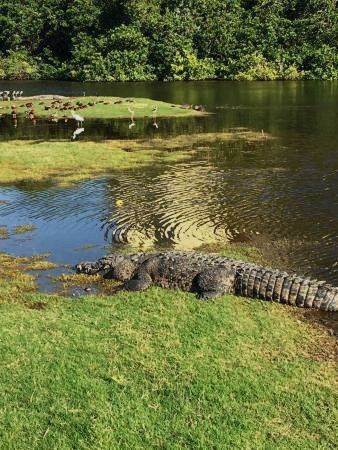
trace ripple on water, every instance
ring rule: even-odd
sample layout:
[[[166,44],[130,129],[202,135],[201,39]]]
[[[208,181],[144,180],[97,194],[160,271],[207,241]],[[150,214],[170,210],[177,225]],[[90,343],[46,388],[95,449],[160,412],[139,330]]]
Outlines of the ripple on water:
[[[181,163],[167,167],[160,173],[149,171],[143,172],[125,173],[108,182],[111,188],[107,190],[108,202],[113,204],[116,198],[123,198],[123,206],[113,211],[103,225],[112,242],[124,242],[144,246],[169,245],[177,249],[185,248],[194,248],[207,242],[229,242],[241,240],[251,240],[260,235],[264,241],[284,242],[284,250],[280,245],[279,252],[287,252],[292,267],[299,267],[302,271],[337,280],[337,217],[334,213],[332,190],[324,188],[330,177],[322,178],[316,169],[300,167],[296,169],[272,170],[268,167],[241,168],[214,164],[207,162],[195,161],[188,163]]]
[[[167,246],[178,249],[191,249],[207,243],[218,242],[250,241],[258,237],[271,255],[272,263],[283,256],[298,270],[338,283],[337,250],[338,210],[336,189],[337,173],[323,161],[328,157],[331,164],[337,160],[331,153],[314,161],[277,144],[268,143],[247,154],[246,143],[219,143],[212,152],[199,152],[188,162],[178,162],[120,172],[109,178],[84,182],[70,188],[52,187],[41,189],[0,187],[0,224],[10,228],[21,223],[31,223],[37,227],[29,243],[20,242],[21,249],[29,248],[33,250],[59,252],[59,260],[64,256],[63,262],[75,263],[79,256],[74,250],[90,242],[102,249],[105,239],[112,243],[129,243],[137,247]],[[102,254],[97,248],[91,255]]]

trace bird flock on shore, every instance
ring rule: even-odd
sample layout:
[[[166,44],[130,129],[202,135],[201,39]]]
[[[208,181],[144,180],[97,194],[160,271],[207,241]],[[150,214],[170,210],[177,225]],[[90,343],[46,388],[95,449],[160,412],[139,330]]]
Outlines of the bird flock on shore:
[[[15,100],[22,97],[23,93],[23,91],[16,91],[12,90],[14,91],[0,91],[0,97],[1,97],[3,101],[14,100]]]
[[[72,134],[71,139],[74,140],[84,131],[83,123],[85,118],[78,113],[80,110],[93,107],[98,104],[110,105],[111,104],[134,103],[134,99],[117,100],[113,102],[109,102],[105,100],[92,100],[86,103],[83,101],[77,100],[76,102],[65,98],[55,98],[50,102],[45,101],[41,98],[38,105],[46,111],[50,111],[51,115],[46,119],[52,123],[57,123],[61,120],[66,124],[70,118],[76,120],[77,128]],[[14,127],[17,127],[18,121],[18,108],[24,109],[25,117],[31,121],[34,126],[37,122],[37,115],[34,109],[34,105],[30,98],[27,102],[23,102],[28,99],[23,97],[23,91],[11,91],[5,90],[0,92],[0,98],[4,102],[18,101],[18,100],[22,99],[23,103],[19,105],[9,103],[10,112],[13,122]],[[127,107],[130,117],[129,129],[133,128],[136,124],[135,119],[135,112],[131,107]],[[154,106],[152,109],[152,123],[154,128],[158,129],[157,117],[158,107]],[[59,112],[63,112],[63,114],[60,118]],[[4,108],[0,106],[0,110]],[[0,117],[4,114],[0,113]],[[69,117],[69,113],[71,113],[71,117]]]

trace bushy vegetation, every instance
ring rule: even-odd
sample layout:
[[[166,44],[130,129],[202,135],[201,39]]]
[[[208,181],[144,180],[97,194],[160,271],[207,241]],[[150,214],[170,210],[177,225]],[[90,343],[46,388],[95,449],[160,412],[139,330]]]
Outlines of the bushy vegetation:
[[[338,16],[336,0],[116,0],[26,0],[20,3],[9,0],[0,0],[0,78],[32,78],[121,81],[136,80],[193,80],[214,78],[244,80],[302,79],[338,79]]]

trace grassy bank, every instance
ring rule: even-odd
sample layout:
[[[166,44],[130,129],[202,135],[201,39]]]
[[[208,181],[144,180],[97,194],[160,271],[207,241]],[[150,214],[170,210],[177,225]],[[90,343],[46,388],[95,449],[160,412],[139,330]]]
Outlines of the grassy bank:
[[[85,118],[99,118],[103,119],[120,118],[127,118],[131,117],[130,109],[133,111],[136,118],[151,117],[155,107],[157,117],[182,117],[203,115],[202,113],[190,108],[155,100],[140,98],[127,99],[116,97],[63,97],[58,100],[58,97],[48,96],[48,99],[41,95],[41,99],[35,97],[2,102],[0,112],[3,114],[10,113],[14,106],[18,114],[24,114],[28,111],[33,110],[36,118],[43,117],[47,118],[55,115],[60,118],[65,117],[72,118],[71,109],[75,109],[77,114],[79,114]]]
[[[248,140],[268,139],[259,133],[238,131],[227,133],[209,133],[177,136],[173,138],[148,140],[119,140],[98,142],[62,141],[53,142],[47,141],[16,141],[0,142],[0,183],[5,184],[29,181],[44,181],[58,183],[68,183],[106,174],[116,169],[127,169],[139,165],[154,164],[162,162],[187,158],[195,147],[203,143],[211,143],[217,140],[243,139]]]
[[[112,297],[59,298],[35,293],[32,279],[22,271],[30,266],[28,261],[0,254],[0,302],[1,316],[0,339],[1,362],[0,375],[0,448],[5,449],[149,449],[154,448],[177,449],[187,448],[200,449],[302,449],[335,448],[335,406],[337,398],[334,362],[332,358],[334,342],[322,329],[297,321],[290,309],[278,305],[226,296],[211,302],[198,302],[193,295],[155,288],[143,293],[121,293]]]
[[[137,150],[137,144],[133,142],[121,141],[102,142],[98,143],[92,142],[47,142],[25,141],[12,141],[0,144],[0,179],[2,184],[26,182],[50,182],[60,184],[65,184],[105,174],[117,169],[121,170],[131,168],[137,165],[143,165],[166,160],[177,159],[183,156],[148,148],[140,152],[126,151],[130,149]]]

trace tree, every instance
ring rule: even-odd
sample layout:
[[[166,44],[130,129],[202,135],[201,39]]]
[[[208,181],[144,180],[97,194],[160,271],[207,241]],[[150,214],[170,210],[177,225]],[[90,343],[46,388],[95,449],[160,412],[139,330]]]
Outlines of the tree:
[[[107,62],[111,79],[122,81],[149,80],[153,78],[152,72],[152,68],[149,63],[148,59],[149,53],[149,44],[147,39],[138,29],[131,25],[122,25],[114,29],[107,41]]]
[[[2,56],[0,76],[59,78],[87,80],[185,80],[215,78],[234,79],[298,79],[303,78],[336,79],[338,70],[338,12],[336,0],[93,0],[23,0],[17,3],[10,0],[0,0],[0,52]]]
[[[0,59],[0,78],[7,79],[18,79],[22,80],[35,78],[37,75],[37,69],[34,62],[25,50],[18,51],[10,50],[7,56]]]

